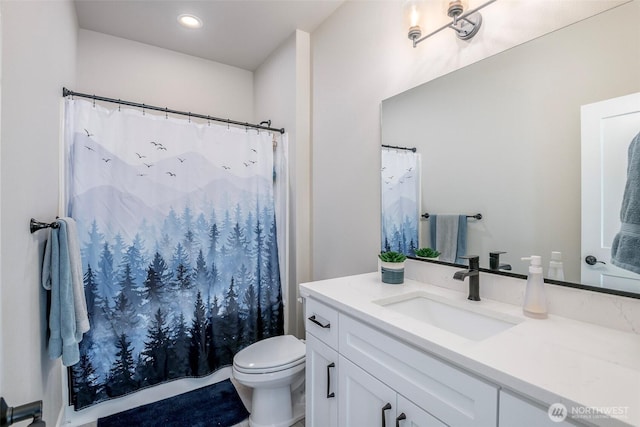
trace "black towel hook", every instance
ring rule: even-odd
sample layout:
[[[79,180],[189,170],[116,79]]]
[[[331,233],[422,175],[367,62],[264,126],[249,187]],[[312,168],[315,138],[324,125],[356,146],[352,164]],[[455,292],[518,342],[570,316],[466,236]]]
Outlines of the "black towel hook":
[[[38,221],[37,222],[34,218],[30,218],[30,232],[33,233],[36,231],[47,228],[59,228],[59,225],[57,221],[51,222],[53,223],[49,223]]]

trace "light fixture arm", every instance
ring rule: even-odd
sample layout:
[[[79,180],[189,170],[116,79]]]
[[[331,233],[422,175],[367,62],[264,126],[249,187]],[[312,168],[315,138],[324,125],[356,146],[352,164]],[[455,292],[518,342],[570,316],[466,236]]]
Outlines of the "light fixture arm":
[[[458,15],[454,15],[452,21],[424,36],[420,37],[419,31],[415,31],[409,33],[409,37],[413,42],[413,46],[414,48],[421,42],[446,28],[450,28],[456,31],[459,38],[467,40],[473,37],[479,29],[482,23],[482,18],[478,11],[498,0],[490,0],[475,8]],[[471,19],[471,15],[477,14],[478,14]]]

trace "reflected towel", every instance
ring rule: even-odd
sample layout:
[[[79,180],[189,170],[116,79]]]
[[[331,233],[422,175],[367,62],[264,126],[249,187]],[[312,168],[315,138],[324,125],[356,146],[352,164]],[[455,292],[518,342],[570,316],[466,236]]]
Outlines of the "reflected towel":
[[[612,264],[624,269],[640,274],[640,132],[631,142],[628,151],[628,160],[627,177],[620,214],[621,226],[620,232],[615,237],[612,245],[611,260]]]
[[[466,215],[430,215],[430,227],[431,247],[441,253],[440,260],[442,261],[460,264],[465,264],[465,260],[459,257],[466,255],[467,239],[467,220]]]

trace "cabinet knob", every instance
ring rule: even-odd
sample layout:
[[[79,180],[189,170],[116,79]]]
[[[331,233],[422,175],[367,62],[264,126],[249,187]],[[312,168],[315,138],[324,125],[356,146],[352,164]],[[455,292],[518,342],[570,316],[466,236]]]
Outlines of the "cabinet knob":
[[[391,409],[392,407],[390,403],[387,403],[387,404],[383,406],[381,411],[382,423],[382,427],[386,427],[386,411]]]
[[[405,420],[407,418],[405,414],[406,413],[401,413],[396,419],[396,427],[400,427],[400,421]]]

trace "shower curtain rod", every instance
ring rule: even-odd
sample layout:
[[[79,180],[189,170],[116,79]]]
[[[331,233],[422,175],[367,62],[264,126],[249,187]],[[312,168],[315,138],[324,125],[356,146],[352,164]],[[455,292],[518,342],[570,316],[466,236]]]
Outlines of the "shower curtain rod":
[[[62,97],[73,96],[91,99],[95,101],[102,101],[139,108],[164,112],[166,114],[170,114],[181,115],[220,122],[243,127],[248,128],[260,129],[277,132],[284,134],[286,129],[282,128],[279,129],[270,127],[271,121],[262,122],[259,124],[252,124],[228,119],[224,119],[211,116],[176,110],[138,103],[111,98],[76,92],[75,92],[63,87]],[[263,126],[264,122],[268,126]]]
[[[383,143],[382,147],[392,149],[397,149],[411,151],[415,153],[417,151],[416,147],[404,147],[398,146],[384,145]]]

